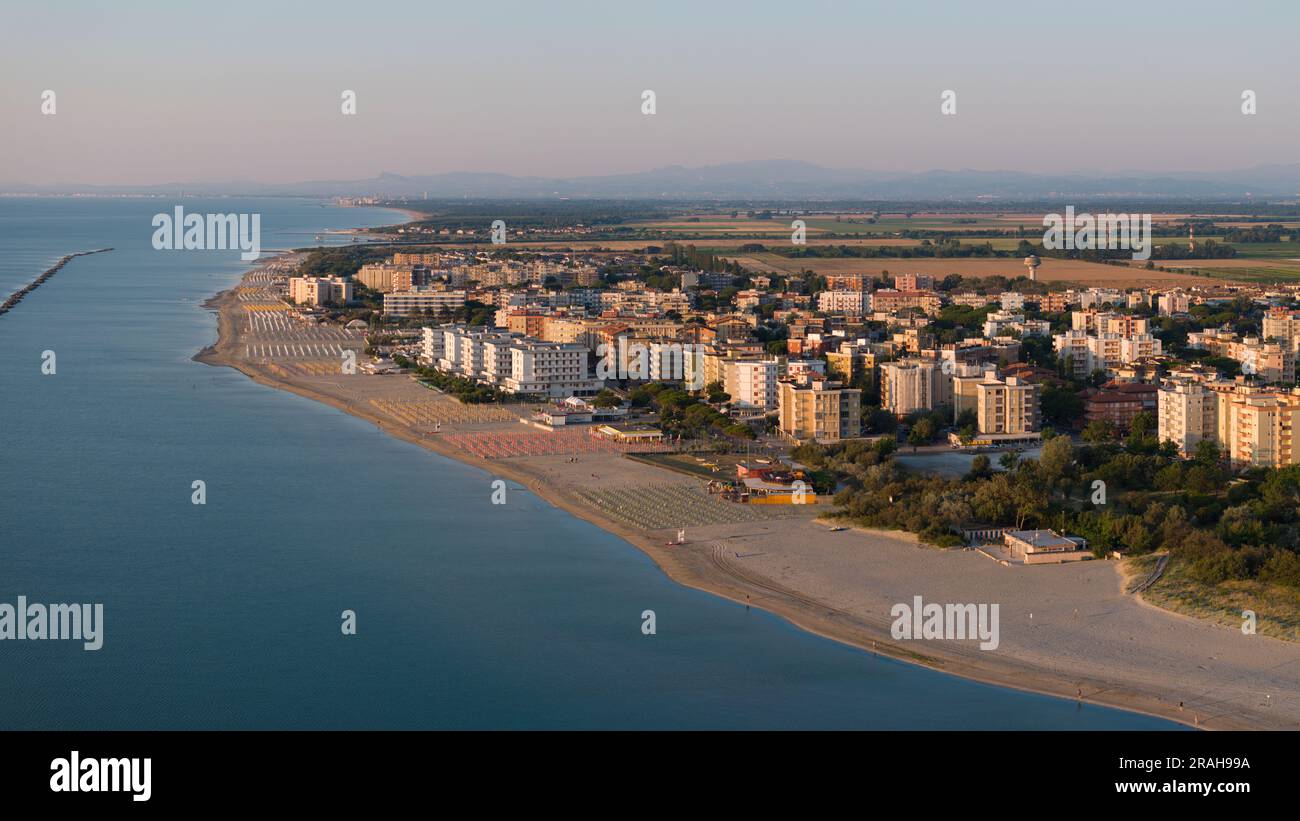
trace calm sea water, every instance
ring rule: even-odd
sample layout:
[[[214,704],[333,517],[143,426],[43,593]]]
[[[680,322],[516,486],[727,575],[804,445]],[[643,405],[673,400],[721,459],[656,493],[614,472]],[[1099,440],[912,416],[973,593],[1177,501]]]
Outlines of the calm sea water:
[[[506,507],[489,504],[491,475],[394,440],[346,414],[189,359],[215,338],[215,319],[199,303],[239,279],[238,252],[159,252],[150,248],[151,217],[175,205],[165,200],[0,199],[0,294],[8,295],[67,252],[114,245],[115,252],[75,260],[0,321],[0,601],[103,602],[105,646],[89,653],[73,642],[0,642],[0,728],[1168,728],[1176,725],[1147,717],[985,686],[864,653],[799,631],[779,618],[677,586],[635,548],[517,488]],[[326,207],[304,200],[185,200],[186,211],[262,213],[264,249],[312,244],[317,231],[400,221],[394,212]],[[356,610],[359,634],[345,638],[338,627],[343,609]],[[641,635],[640,613],[656,610],[658,635]],[[207,506],[189,502],[194,479],[207,482]],[[45,349],[57,354],[57,375],[40,374]]]

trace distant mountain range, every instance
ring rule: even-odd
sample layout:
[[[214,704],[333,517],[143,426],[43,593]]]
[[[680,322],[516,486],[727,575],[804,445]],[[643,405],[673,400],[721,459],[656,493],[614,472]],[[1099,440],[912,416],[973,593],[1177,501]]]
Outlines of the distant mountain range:
[[[637,173],[565,178],[553,178],[472,172],[409,176],[385,173],[371,179],[314,181],[278,184],[250,182],[194,182],[130,186],[63,185],[45,186],[0,183],[0,193],[177,194],[224,196],[382,196],[396,198],[539,198],[704,199],[743,200],[762,199],[967,201],[981,199],[1014,201],[1090,197],[1227,200],[1300,197],[1300,165],[1262,165],[1235,171],[1149,174],[1135,171],[1101,175],[1072,174],[1054,175],[1004,171],[952,170],[900,173],[828,168],[800,161],[773,160],[696,167],[670,166]]]

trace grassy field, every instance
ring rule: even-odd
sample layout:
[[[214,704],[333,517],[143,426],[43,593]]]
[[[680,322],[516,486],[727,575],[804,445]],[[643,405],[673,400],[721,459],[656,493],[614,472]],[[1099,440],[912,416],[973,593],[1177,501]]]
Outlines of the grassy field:
[[[1300,281],[1300,264],[1290,267],[1258,266],[1210,267],[1196,269],[1201,275],[1214,278],[1239,282],[1256,282],[1260,283]]]
[[[955,274],[971,277],[1005,276],[1011,278],[1025,274],[1026,270],[1019,258],[887,258],[865,259],[841,258],[790,258],[770,253],[754,253],[729,257],[752,269],[772,273],[797,273],[807,269],[820,274],[843,273],[867,273],[877,275],[887,271],[892,275],[900,273],[926,273],[940,277]],[[1131,267],[1045,258],[1037,274],[1040,281],[1057,281],[1111,287],[1138,287],[1147,286],[1205,284],[1207,278],[1192,275],[1143,270]]]
[[[1156,259],[1152,261],[1157,266],[1194,272],[1201,276],[1244,282],[1286,282],[1300,280],[1300,258],[1240,256],[1232,259],[1214,260],[1168,260]]]
[[[1170,610],[1199,618],[1211,620],[1229,627],[1240,628],[1243,622],[1242,610],[1252,610],[1257,614],[1257,633],[1293,641],[1300,640],[1300,598],[1292,588],[1255,581],[1234,581],[1208,586],[1189,577],[1182,563],[1171,561],[1163,576],[1142,595],[1149,602]],[[1134,559],[1137,572],[1141,575],[1149,573],[1156,560],[1155,555]]]

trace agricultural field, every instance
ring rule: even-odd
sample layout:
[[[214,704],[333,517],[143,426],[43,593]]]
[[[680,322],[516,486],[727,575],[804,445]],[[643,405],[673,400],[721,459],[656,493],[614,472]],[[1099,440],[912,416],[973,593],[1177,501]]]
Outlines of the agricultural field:
[[[1300,262],[1290,264],[1269,262],[1257,260],[1234,260],[1197,261],[1177,260],[1155,261],[1156,265],[1163,266],[1183,272],[1194,273],[1199,277],[1233,281],[1259,283],[1300,281]],[[1167,275],[1163,272],[1157,272],[1162,276]],[[1199,261],[1200,265],[1192,264]]]
[[[1013,258],[879,258],[871,259],[849,258],[788,258],[774,253],[755,253],[728,257],[751,269],[767,273],[790,274],[809,269],[819,274],[848,273],[890,274],[907,273],[925,273],[940,277],[955,274],[971,277],[986,277],[1000,275],[1012,278],[1026,274],[1026,270],[1020,260]],[[1152,271],[1126,266],[1044,258],[1038,272],[1038,280],[1050,282],[1067,282],[1085,286],[1124,287],[1158,287],[1179,285],[1206,284],[1206,277],[1168,272]]]

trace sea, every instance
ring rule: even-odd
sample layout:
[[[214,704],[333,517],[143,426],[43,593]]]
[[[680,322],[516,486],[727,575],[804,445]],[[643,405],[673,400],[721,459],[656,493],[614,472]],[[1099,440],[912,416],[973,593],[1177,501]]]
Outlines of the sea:
[[[152,218],[182,205],[188,213],[260,213],[263,252],[352,240],[330,231],[403,222],[399,212],[303,199],[0,198],[0,301],[67,253],[109,247],[114,251],[74,260],[0,319],[0,603],[102,603],[102,648],[88,651],[77,641],[0,640],[0,729],[1176,729],[1158,718],[982,684],[879,656],[801,631],[777,616],[678,585],[629,544],[511,484],[506,505],[491,505],[491,468],[463,465],[389,436],[345,413],[191,359],[216,338],[216,317],[202,302],[236,283],[247,266],[236,251],[154,250]],[[355,635],[343,634],[344,610],[355,614]],[[192,504],[195,481],[205,484],[206,504]],[[655,634],[641,631],[646,610],[655,611]]]

